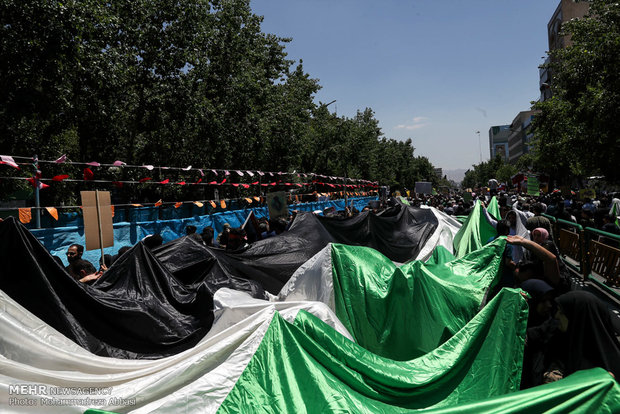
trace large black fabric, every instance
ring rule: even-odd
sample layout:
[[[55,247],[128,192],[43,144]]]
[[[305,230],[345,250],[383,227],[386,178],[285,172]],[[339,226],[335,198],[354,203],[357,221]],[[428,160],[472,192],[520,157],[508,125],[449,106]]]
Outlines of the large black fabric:
[[[620,343],[615,335],[609,311],[606,305],[592,293],[585,291],[573,291],[563,294],[552,300],[553,305],[544,315],[538,312],[546,297],[536,291],[529,291],[533,298],[529,300],[530,310],[528,321],[528,338],[525,350],[522,380],[522,389],[543,384],[545,373],[557,369],[562,370],[564,377],[580,370],[600,367],[612,372],[617,378],[620,374]],[[561,328],[561,317],[555,316],[558,309],[565,315],[568,321],[565,333]]]
[[[238,272],[226,264],[230,255],[225,253],[220,249],[206,247],[200,244],[189,236],[185,236],[167,243],[153,250],[153,252],[158,259],[176,278],[191,289],[197,289],[206,288],[212,295],[220,288],[225,287],[246,292],[257,298],[266,298],[265,291],[260,283],[248,277],[247,271],[244,278],[237,276]]]
[[[29,311],[81,346],[98,355],[122,358],[158,358],[178,353],[195,345],[209,330],[213,320],[212,307],[212,298],[208,291],[191,291],[181,284],[165,269],[142,243],[137,244],[114,264],[97,283],[91,286],[77,282],[53,258],[32,234],[12,217],[0,223],[0,288]]]
[[[295,271],[300,266],[333,240],[314,215],[310,213],[299,213],[288,231],[274,237],[258,241],[246,248],[232,252],[217,248],[204,247],[187,237],[165,244],[154,251],[163,264],[181,280],[191,285],[204,284],[212,294],[218,289],[224,287],[245,291],[256,297],[265,297],[265,290],[276,295]]]
[[[572,291],[556,297],[556,301],[568,320],[568,328],[566,332],[559,335],[557,339],[554,351],[563,360],[566,370],[565,375],[570,374],[578,370],[600,367],[612,372],[616,378],[620,378],[620,343],[615,335],[609,311],[604,303],[590,292],[582,291]]]
[[[77,282],[53,258],[32,234],[12,217],[0,224],[0,288],[35,315],[81,346],[98,355],[122,358],[159,358],[180,352],[193,346],[208,332],[213,321],[213,294],[222,287],[245,291],[255,297],[264,298],[266,291],[276,295],[297,269],[331,241],[373,247],[394,260],[404,262],[413,258],[437,226],[437,221],[430,210],[397,207],[380,216],[364,213],[357,217],[341,220],[320,219],[311,213],[299,213],[289,230],[277,236],[256,242],[250,246],[235,252],[203,246],[189,237],[181,238],[151,251],[140,242],[120,257],[100,279],[90,286]]]
[[[375,214],[369,211],[363,212],[351,218],[325,217],[320,218],[321,223],[330,234],[336,242],[351,245],[360,245],[374,248],[392,260],[403,263],[414,259],[438,225],[438,221],[430,209],[423,209],[399,204],[386,210],[380,214]]]

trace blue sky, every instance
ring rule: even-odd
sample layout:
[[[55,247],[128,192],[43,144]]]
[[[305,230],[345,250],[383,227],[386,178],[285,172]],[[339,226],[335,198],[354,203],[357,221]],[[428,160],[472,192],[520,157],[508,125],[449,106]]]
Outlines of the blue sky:
[[[519,111],[528,110],[532,101],[538,99],[538,66],[543,62],[548,46],[546,26],[560,0],[374,0],[250,0],[254,13],[264,16],[263,31],[292,39],[285,48],[291,60],[303,59],[304,70],[319,81],[322,87],[316,96],[316,102],[338,101],[329,108],[348,118],[367,107],[372,108],[386,138],[412,139],[417,155],[427,156],[433,164],[446,170],[466,168],[481,161],[477,131],[480,131],[483,161],[489,159],[488,130],[492,125],[510,124]]]

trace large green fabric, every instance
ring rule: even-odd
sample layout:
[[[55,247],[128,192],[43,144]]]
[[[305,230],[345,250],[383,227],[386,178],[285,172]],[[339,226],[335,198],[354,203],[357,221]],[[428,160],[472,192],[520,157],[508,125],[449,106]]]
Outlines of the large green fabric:
[[[467,219],[454,237],[453,244],[455,255],[457,257],[463,257],[469,253],[479,249],[491,238],[496,236],[496,230],[487,220],[482,211],[482,207],[480,201],[476,201],[475,205]]]
[[[427,265],[432,264],[437,264],[446,263],[456,259],[454,255],[447,249],[444,246],[438,245],[433,251],[431,256],[426,262]]]
[[[498,201],[496,196],[493,196],[490,201],[488,207],[487,205],[487,210],[496,220],[500,220],[501,216]]]
[[[318,413],[339,412],[372,413],[395,412],[432,407],[456,406],[516,391],[519,385],[527,318],[527,303],[517,290],[504,289],[465,326],[441,346],[418,358],[408,361],[394,361],[374,354],[347,339],[315,317],[301,310],[294,325],[286,322],[277,313],[252,359],[220,408],[219,412],[264,412],[291,413],[314,412]]]
[[[408,360],[422,355],[436,348],[462,328],[478,311],[488,290],[498,279],[502,253],[505,246],[505,239],[501,238],[479,250],[464,257],[447,263],[427,264],[420,261],[414,261],[398,267],[378,252],[370,248],[337,244],[332,244],[332,272],[336,313],[340,320],[361,346],[376,354],[396,360]]]
[[[521,391],[470,403],[459,405],[457,409],[450,407],[425,410],[420,411],[426,414],[450,414],[456,412],[463,414],[472,414],[501,413],[505,414],[518,413],[545,413],[552,414],[569,413],[573,414],[578,413],[588,414],[593,413],[601,414],[608,413],[620,413],[620,387],[615,379],[601,367],[588,370],[579,371],[562,380]]]
[[[466,222],[468,216],[458,215],[459,216],[455,216],[456,220],[460,222],[462,224]]]

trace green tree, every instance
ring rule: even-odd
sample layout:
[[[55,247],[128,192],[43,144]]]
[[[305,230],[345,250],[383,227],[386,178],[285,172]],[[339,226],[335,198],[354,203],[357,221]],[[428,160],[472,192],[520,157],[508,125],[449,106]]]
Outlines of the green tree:
[[[261,31],[262,17],[253,14],[248,0],[111,0],[28,1],[0,0],[0,153],[51,159],[66,153],[71,160],[110,163],[118,159],[134,165],[202,166],[214,168],[301,171],[374,180],[399,187],[413,187],[416,180],[438,180],[428,159],[415,155],[411,140],[401,141],[385,138],[370,107],[349,118],[330,113],[326,105],[313,103],[320,84],[304,71],[303,65],[287,59],[285,47],[289,40]],[[205,190],[194,186],[128,186],[113,189],[115,198],[134,199],[175,198]],[[90,186],[64,183],[51,192],[43,192],[44,203],[74,202],[79,190]],[[144,169],[103,168],[96,170],[97,178],[117,181],[143,178]],[[82,178],[82,167],[66,165],[58,166],[44,165],[44,177],[67,172],[73,178]],[[147,173],[155,179],[168,178],[190,182],[197,178],[176,170]],[[0,194],[9,194],[19,186],[2,180]],[[0,174],[8,174],[6,167]]]
[[[573,176],[604,174],[609,181],[619,182],[620,172],[614,162],[620,155],[620,91],[620,7],[617,3],[601,0],[591,0],[589,14],[581,19],[575,19],[563,25],[563,34],[571,36],[572,45],[566,48],[552,51],[549,67],[553,75],[551,86],[554,98],[534,104],[541,112],[534,122],[536,141],[535,148],[539,166],[557,179],[565,182]]]

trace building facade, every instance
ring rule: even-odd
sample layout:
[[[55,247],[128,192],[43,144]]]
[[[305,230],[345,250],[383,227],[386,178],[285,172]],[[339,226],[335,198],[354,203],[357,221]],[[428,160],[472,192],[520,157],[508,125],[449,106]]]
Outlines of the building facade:
[[[504,160],[508,160],[509,151],[508,150],[508,140],[511,134],[510,125],[501,125],[499,126],[492,126],[489,130],[489,140],[490,160],[494,159],[498,155],[504,159]]]
[[[570,37],[561,35],[562,25],[566,22],[576,18],[580,18],[586,15],[590,6],[587,1],[576,2],[573,0],[561,0],[547,25],[548,45],[550,51],[567,47],[572,44]],[[539,79],[541,95],[540,100],[543,101],[551,97],[551,81],[552,75],[548,69],[543,66],[549,63],[549,58],[547,58],[540,70],[539,75]]]
[[[523,155],[529,152],[532,138],[533,138],[532,127],[532,122],[535,116],[540,111],[532,110],[520,112],[515,118],[509,127],[510,133],[508,140],[508,159],[509,163],[514,164]]]

